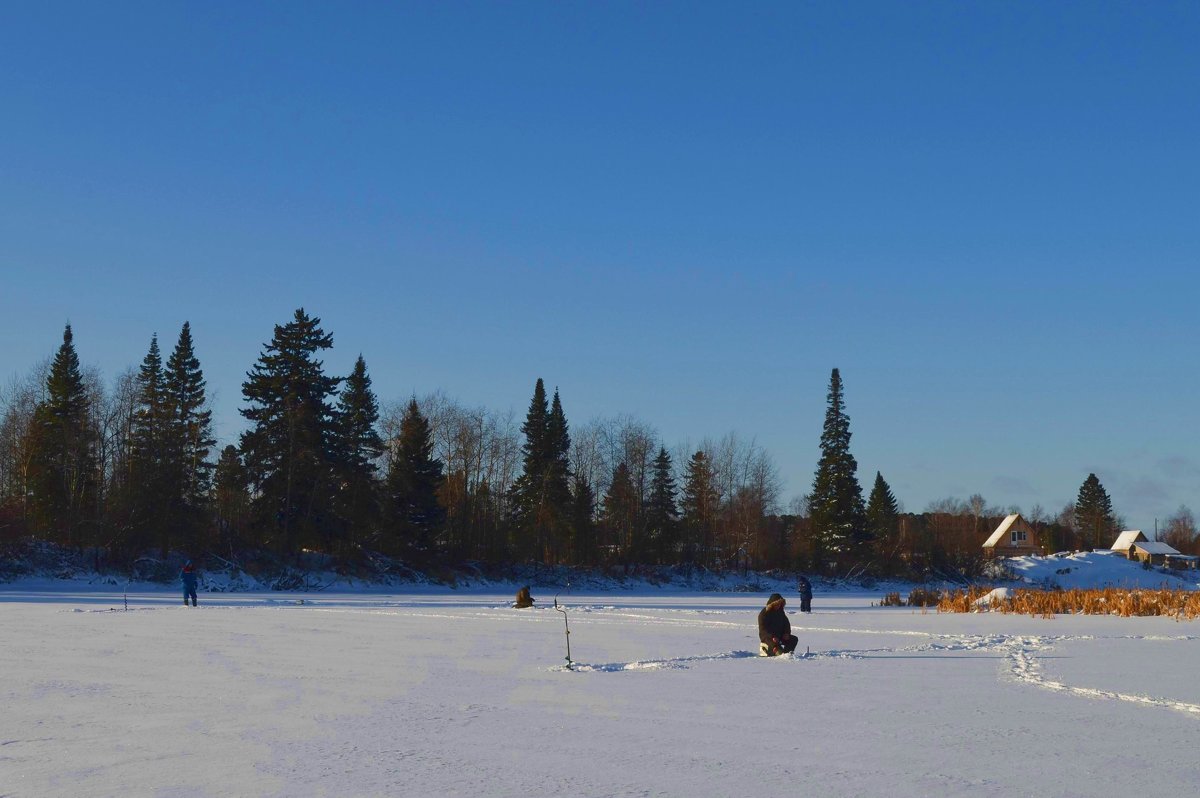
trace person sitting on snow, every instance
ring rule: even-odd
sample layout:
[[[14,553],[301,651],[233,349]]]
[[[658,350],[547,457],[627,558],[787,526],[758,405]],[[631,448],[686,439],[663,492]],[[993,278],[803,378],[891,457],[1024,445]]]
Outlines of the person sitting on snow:
[[[180,575],[182,581],[184,598],[184,605],[187,606],[189,597],[194,608],[197,604],[197,575],[194,569],[193,563],[189,560],[184,565]]]
[[[534,599],[530,595],[530,586],[524,586],[519,589],[516,595],[515,606],[517,608],[525,608],[532,607],[534,603]]]
[[[773,656],[794,651],[798,643],[798,638],[791,634],[790,622],[784,610],[785,600],[779,593],[773,593],[758,616],[758,627],[762,653],[768,656]]]

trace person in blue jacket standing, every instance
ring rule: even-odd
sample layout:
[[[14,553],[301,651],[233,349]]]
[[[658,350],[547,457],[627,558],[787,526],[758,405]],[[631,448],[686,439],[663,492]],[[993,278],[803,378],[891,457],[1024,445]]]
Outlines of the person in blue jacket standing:
[[[192,562],[190,560],[185,563],[180,574],[182,582],[184,598],[184,605],[187,607],[189,596],[193,607],[197,606],[197,576]]]
[[[800,575],[798,585],[798,592],[800,593],[801,603],[800,611],[804,613],[811,613],[812,589],[811,584],[805,576]]]

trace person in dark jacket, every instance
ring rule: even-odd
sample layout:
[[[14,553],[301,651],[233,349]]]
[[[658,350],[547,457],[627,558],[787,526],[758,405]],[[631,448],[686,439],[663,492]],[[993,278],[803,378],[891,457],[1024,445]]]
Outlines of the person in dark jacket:
[[[516,593],[515,608],[528,608],[533,606],[534,600],[530,595],[530,586],[524,586]]]
[[[180,576],[182,581],[184,600],[184,605],[187,607],[189,596],[191,600],[191,606],[197,606],[197,576],[193,564],[190,560],[183,567]]]
[[[766,654],[772,656],[793,652],[798,643],[798,638],[791,634],[791,625],[784,610],[785,600],[779,593],[773,593],[758,616],[758,625],[760,641]]]
[[[800,611],[806,613],[811,613],[812,588],[811,584],[807,578],[801,575],[798,584],[798,591],[800,595],[801,603]]]

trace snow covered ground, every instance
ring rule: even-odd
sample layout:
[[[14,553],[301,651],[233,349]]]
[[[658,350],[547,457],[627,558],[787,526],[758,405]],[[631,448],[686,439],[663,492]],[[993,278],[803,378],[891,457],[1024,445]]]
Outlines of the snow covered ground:
[[[1094,588],[1108,586],[1127,588],[1153,588],[1165,587],[1192,590],[1200,588],[1200,572],[1193,570],[1184,571],[1161,568],[1145,568],[1138,562],[1128,560],[1123,554],[1105,550],[1088,552],[1067,552],[1046,556],[1029,556],[1009,558],[1005,561],[1012,574],[1020,581],[1034,585],[1048,585],[1066,588]]]
[[[120,592],[40,593],[18,585],[0,588],[0,796],[416,796],[420,795],[601,796],[863,795],[868,796],[1176,796],[1194,794],[1200,779],[1194,743],[1200,734],[1200,626],[1161,618],[1061,617],[1051,620],[994,614],[948,615],[869,606],[880,594],[817,594],[812,615],[790,614],[807,658],[758,658],[754,619],[765,595],[683,593],[568,595],[574,672],[564,669],[563,618],[536,589],[536,609],[511,610],[508,595],[428,591],[420,595],[201,594],[202,607],[185,609],[174,592],[138,593],[125,613]]]

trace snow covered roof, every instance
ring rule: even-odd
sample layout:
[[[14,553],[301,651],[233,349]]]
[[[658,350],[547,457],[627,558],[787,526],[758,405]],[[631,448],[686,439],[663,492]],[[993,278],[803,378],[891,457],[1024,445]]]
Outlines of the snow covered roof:
[[[1180,552],[1168,544],[1163,542],[1147,542],[1139,542],[1135,544],[1135,548],[1151,554],[1176,555],[1180,554]]]
[[[1020,516],[1017,514],[1009,514],[1001,523],[988,539],[984,542],[983,547],[988,548],[996,546]]]
[[[1140,530],[1128,530],[1121,532],[1111,548],[1116,551],[1127,551],[1132,547],[1135,542],[1148,540]]]

